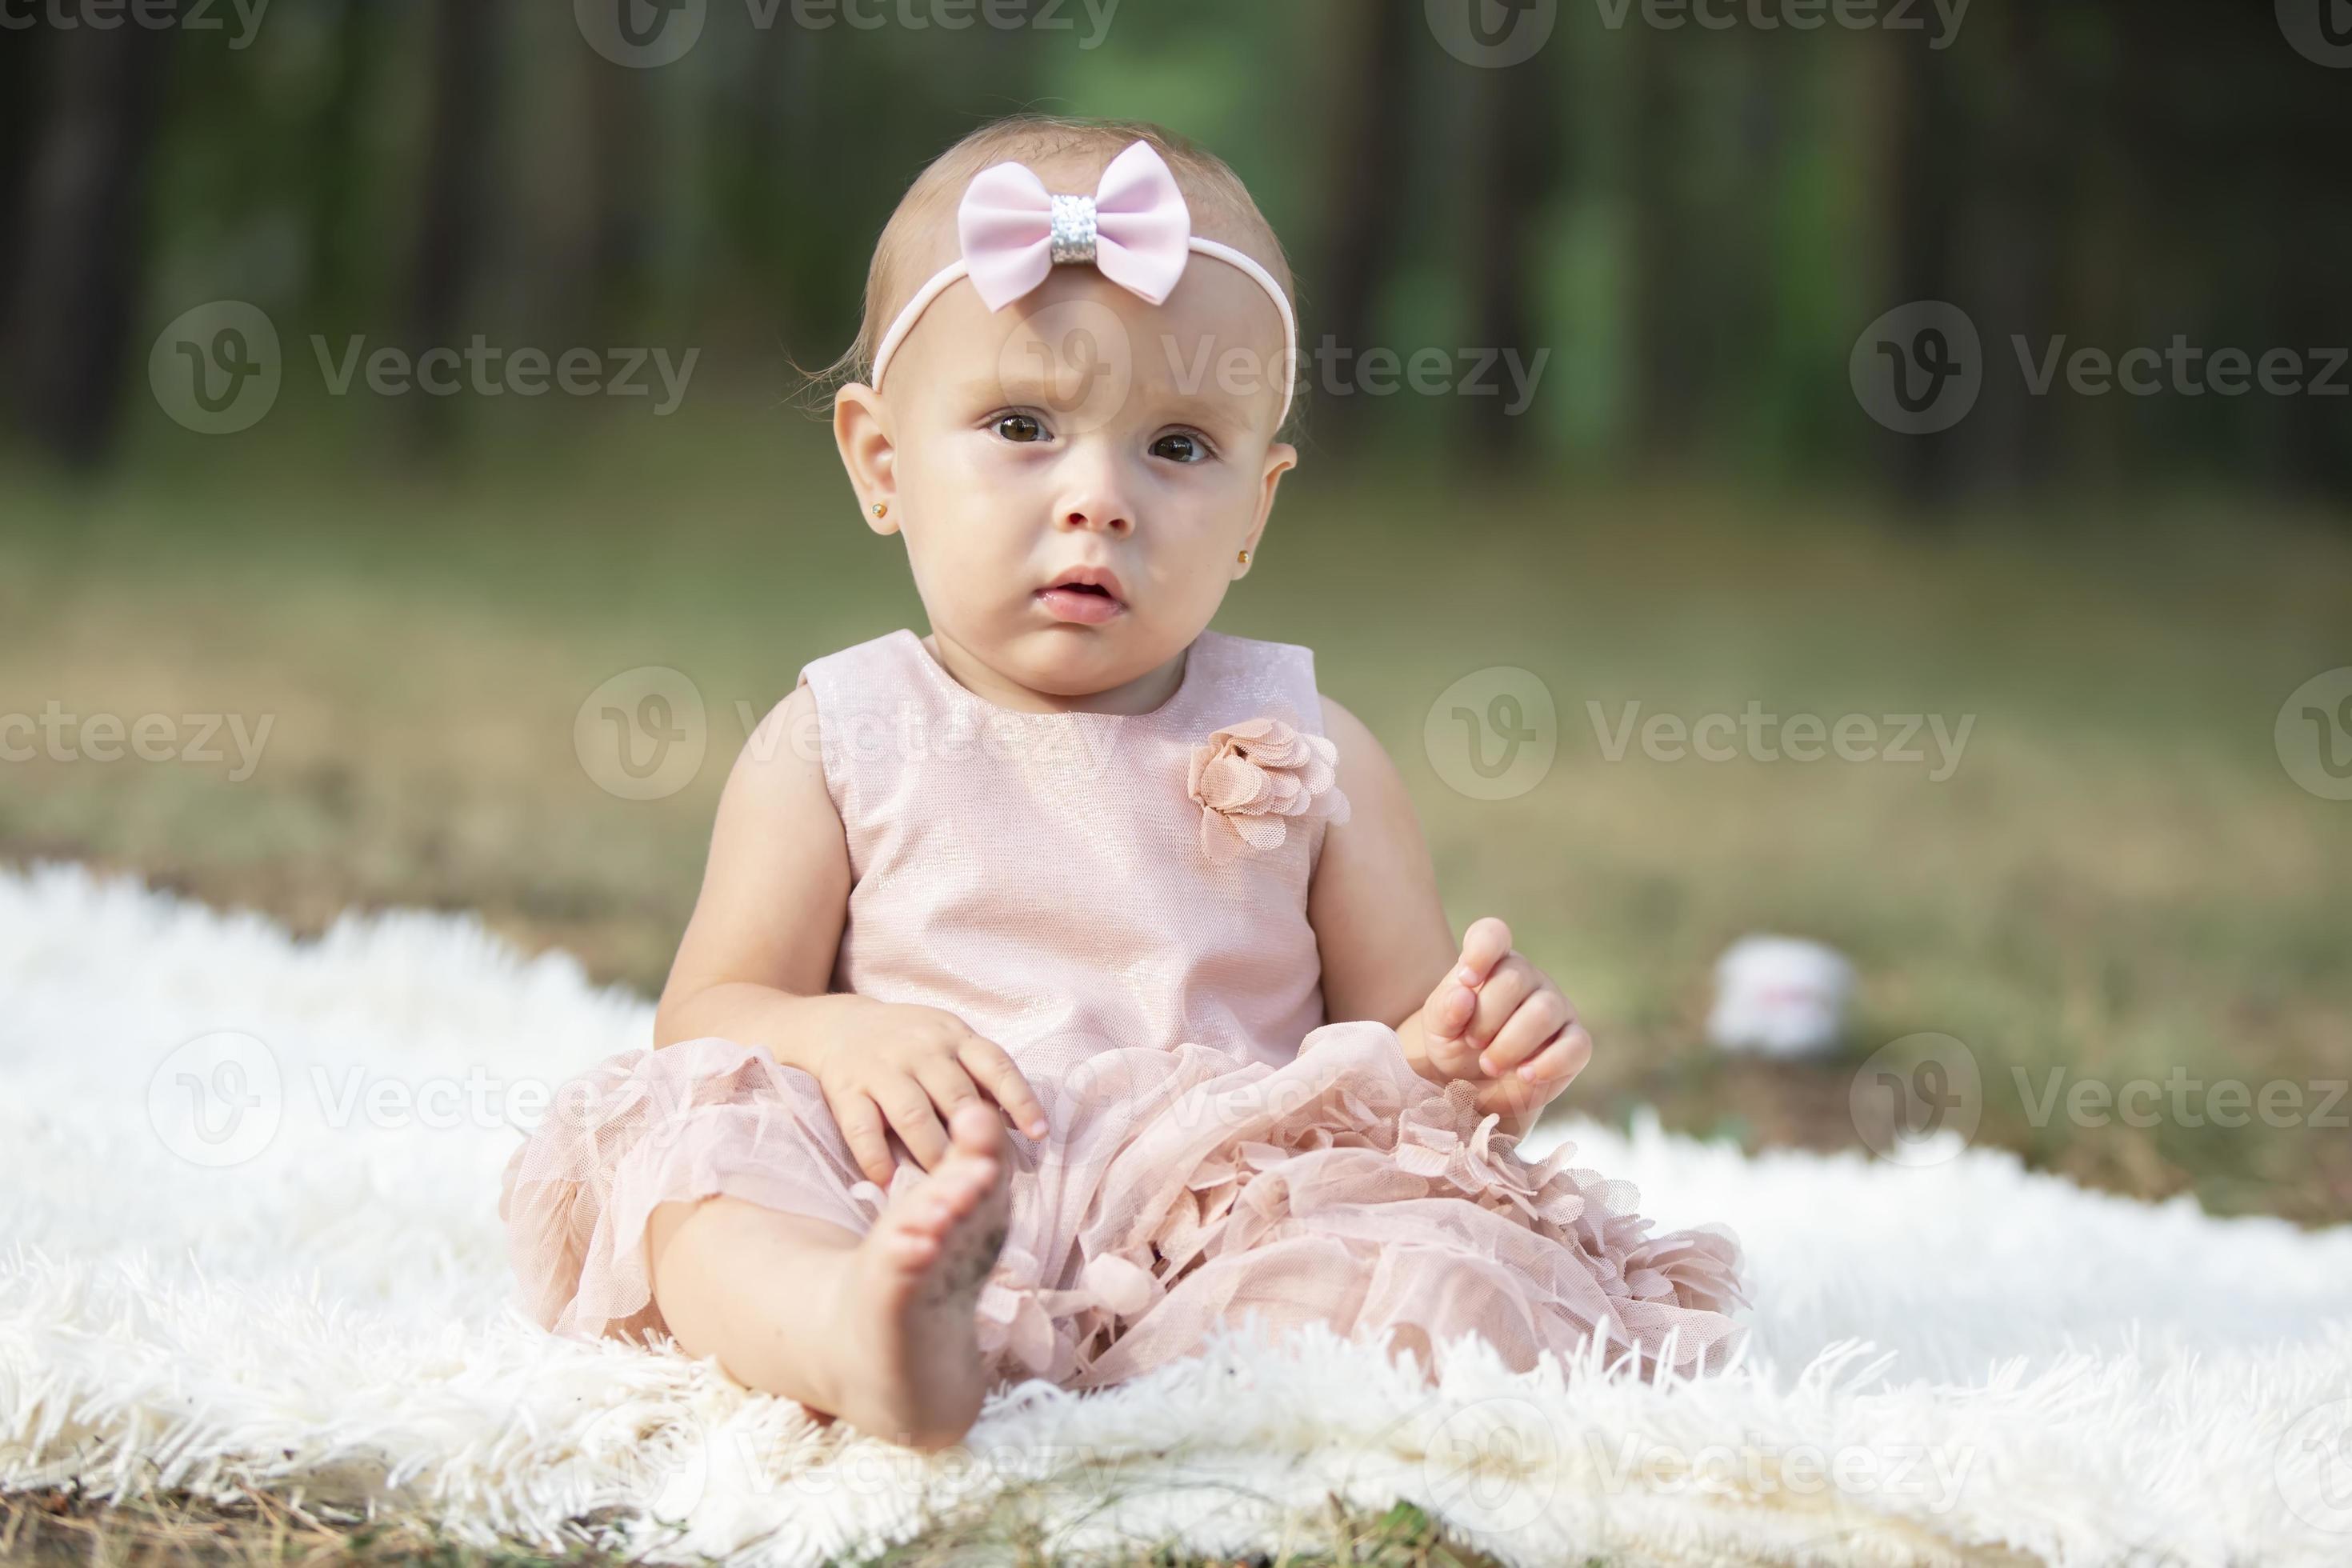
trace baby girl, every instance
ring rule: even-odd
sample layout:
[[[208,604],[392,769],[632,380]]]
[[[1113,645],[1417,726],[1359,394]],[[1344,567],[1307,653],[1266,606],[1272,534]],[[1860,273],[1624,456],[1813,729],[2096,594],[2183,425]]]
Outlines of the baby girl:
[[[984,126],[933,162],[898,205],[871,260],[864,327],[833,406],[836,442],[868,528],[901,538],[930,631],[896,630],[813,660],[744,749],[721,795],[703,886],[657,1010],[654,1047],[620,1053],[573,1079],[508,1165],[500,1204],[525,1300],[550,1329],[580,1335],[665,1333],[740,1381],[892,1442],[933,1450],[961,1439],[998,1384],[1025,1377],[1099,1388],[1198,1350],[1217,1323],[1323,1324],[1429,1371],[1439,1344],[1476,1333],[1518,1370],[1593,1341],[1643,1365],[1717,1366],[1738,1339],[1738,1247],[1718,1228],[1654,1235],[1625,1184],[1513,1148],[1593,1050],[1574,1006],[1492,917],[1452,939],[1426,846],[1398,771],[1366,725],[1318,691],[1309,648],[1207,629],[1232,584],[1245,575],[1296,449],[1280,440],[1297,379],[1297,333],[1285,255],[1242,183],[1223,163],[1155,126],[1022,118]]]

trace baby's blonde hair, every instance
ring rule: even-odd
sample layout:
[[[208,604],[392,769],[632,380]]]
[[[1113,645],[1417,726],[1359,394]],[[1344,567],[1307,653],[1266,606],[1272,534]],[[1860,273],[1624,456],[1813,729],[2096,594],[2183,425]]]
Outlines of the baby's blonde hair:
[[[859,332],[848,351],[813,377],[813,385],[825,396],[850,381],[870,381],[875,353],[898,310],[930,273],[925,246],[938,223],[952,224],[954,208],[973,175],[992,164],[1009,160],[1026,163],[1074,153],[1093,156],[1100,167],[1135,140],[1149,142],[1169,165],[1190,209],[1193,233],[1239,248],[1267,268],[1297,308],[1293,273],[1279,241],[1242,180],[1223,160],[1175,132],[1150,122],[1022,113],[991,121],[968,133],[936,158],[911,184],[882,230],[870,260]]]

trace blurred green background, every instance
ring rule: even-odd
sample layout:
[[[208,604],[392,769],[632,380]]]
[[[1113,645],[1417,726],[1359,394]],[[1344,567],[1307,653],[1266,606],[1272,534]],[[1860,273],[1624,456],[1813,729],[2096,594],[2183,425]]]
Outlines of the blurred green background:
[[[1324,689],[1374,726],[1414,789],[1455,925],[1496,912],[1582,1003],[1601,1053],[1565,1105],[1765,1144],[1854,1145],[1853,1071],[1883,1043],[1926,1030],[1965,1041],[1983,1068],[1983,1138],[2096,1184],[2317,1221],[2352,1216],[2352,1139],[2317,1116],[2231,1130],[2168,1110],[2148,1127],[2035,1113],[2049,1079],[2294,1082],[2310,1110],[2352,1071],[2352,806],[2326,786],[2352,755],[2352,706],[2294,751],[2305,684],[2352,664],[2352,403],[2306,392],[2081,389],[2063,368],[2038,396],[2018,352],[2292,351],[2309,382],[2351,338],[2352,185],[2341,137],[2352,89],[2321,10],[2036,4],[1819,8],[1780,0],[1685,9],[1500,0],[684,1],[292,0],[152,29],[20,1],[0,66],[0,279],[10,426],[0,451],[0,714],[268,721],[258,762],[31,752],[0,763],[0,858],[80,858],[317,929],[351,905],[470,909],[526,946],[565,945],[601,976],[657,989],[696,890],[716,794],[745,731],[814,656],[923,619],[897,543],[866,530],[800,375],[848,343],[874,234],[915,172],[972,125],[1019,110],[1153,119],[1225,155],[1255,190],[1297,264],[1306,342],[1454,363],[1445,391],[1310,382],[1297,425],[1305,458],[1219,628],[1313,646]],[[1843,1054],[1807,1065],[1722,1057],[1704,1042],[1713,961],[1756,931],[1818,937],[1854,957],[1862,985]],[[1629,702],[1646,714],[1925,715],[1973,723],[1958,764],[1660,757],[1604,743]],[[331,390],[350,353],[466,347],[478,333],[499,350],[696,356],[674,408],[650,368],[633,396]],[[707,704],[707,757],[675,794],[617,799],[575,750],[575,719],[608,678],[648,665],[683,671]],[[1531,671],[1554,703],[1558,759],[1530,789],[1489,802],[1452,786],[1423,725],[1449,686],[1496,666]],[[1932,348],[1904,307],[1948,300],[1974,329],[1975,403],[1944,430],[1904,435],[1853,366]],[[1463,395],[1459,374],[1485,353],[1538,369],[1528,399]],[[277,372],[194,402],[178,346]]]

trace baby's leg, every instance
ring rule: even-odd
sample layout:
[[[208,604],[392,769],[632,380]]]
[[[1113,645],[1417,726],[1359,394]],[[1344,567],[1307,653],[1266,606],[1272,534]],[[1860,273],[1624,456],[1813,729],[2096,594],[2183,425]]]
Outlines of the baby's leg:
[[[1007,1133],[994,1110],[976,1103],[961,1107],[950,1121],[951,1149],[932,1172],[895,1196],[866,1237],[822,1221],[780,1213],[727,1195],[657,1205],[648,1223],[646,1240],[655,1300],[671,1331],[690,1355],[713,1355],[737,1381],[837,1416],[862,1432],[919,1449],[937,1450],[961,1440],[976,1416],[987,1387],[976,1339],[975,1303],[1005,1239],[1010,1152]]]

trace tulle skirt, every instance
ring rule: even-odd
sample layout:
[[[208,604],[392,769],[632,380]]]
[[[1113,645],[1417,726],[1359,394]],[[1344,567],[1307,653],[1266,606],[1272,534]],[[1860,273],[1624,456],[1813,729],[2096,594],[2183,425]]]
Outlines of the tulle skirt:
[[[1042,1140],[1013,1132],[1008,1239],[977,1304],[977,1329],[993,1382],[1041,1377],[1073,1390],[1113,1384],[1200,1349],[1211,1326],[1255,1312],[1273,1329],[1318,1320],[1346,1337],[1414,1352],[1426,1369],[1436,1344],[1474,1332],[1524,1371],[1544,1352],[1581,1354],[1597,1335],[1607,1356],[1687,1371],[1719,1366],[1744,1331],[1728,1314],[1741,1304],[1738,1244],[1720,1226],[1653,1235],[1630,1184],[1571,1166],[1572,1144],[1527,1162],[1464,1082],[1439,1087],[1412,1070],[1394,1031],[1374,1022],[1319,1026],[1281,1067],[1199,1045],[1103,1050],[1051,1079],[1031,1075],[1050,1124]],[[650,1289],[644,1241],[647,1219],[660,1202],[723,1194],[864,1234],[890,1195],[858,1169],[813,1075],[777,1063],[767,1049],[713,1037],[614,1055],[567,1083],[505,1169],[499,1207],[523,1303],[551,1331],[586,1337],[667,1332]],[[898,1164],[889,1192],[925,1178],[893,1135]]]

